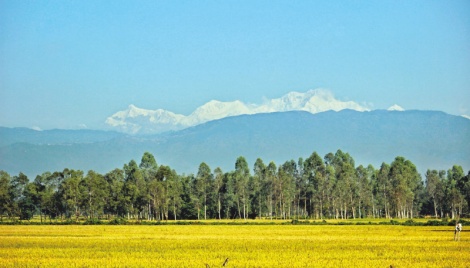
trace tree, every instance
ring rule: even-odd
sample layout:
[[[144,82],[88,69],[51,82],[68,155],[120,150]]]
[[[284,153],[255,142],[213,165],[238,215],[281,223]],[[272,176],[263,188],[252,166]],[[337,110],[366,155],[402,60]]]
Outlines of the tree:
[[[24,197],[24,192],[26,187],[28,183],[28,179],[27,176],[20,172],[18,176],[14,176],[11,181],[11,183],[9,189],[10,203],[10,207],[8,208],[10,212],[10,215],[15,216],[19,216],[20,218],[22,214],[20,205],[19,204]]]
[[[419,204],[418,200],[419,196],[417,191],[420,187],[421,179],[414,165],[403,157],[396,157],[390,167],[389,179],[390,179],[392,187],[391,196],[392,205],[397,218],[413,218],[413,215],[419,211]]]
[[[222,201],[222,199],[221,201],[223,193],[222,192],[224,184],[224,175],[222,169],[219,167],[217,167],[214,171],[215,178],[214,183],[214,190],[217,196],[217,212],[218,218],[220,221],[221,217]]]
[[[146,201],[147,193],[147,189],[145,181],[141,172],[135,161],[131,160],[129,164],[125,164],[123,169],[125,174],[124,189],[124,194],[126,198],[126,210],[128,213],[128,217],[129,219],[131,214],[132,216],[141,219],[141,213],[143,209],[147,204],[147,199]]]
[[[243,219],[247,219],[248,203],[249,191],[248,187],[248,183],[250,175],[248,165],[246,159],[242,156],[237,158],[235,165],[235,171],[234,175],[235,183],[235,193],[237,202],[238,214],[241,219],[241,214],[240,205],[242,206],[243,214]]]
[[[64,213],[64,205],[60,198],[61,198],[59,190],[60,190],[60,186],[64,179],[64,172],[56,172],[52,173],[48,172],[44,172],[41,176],[36,176],[34,183],[35,187],[36,199],[40,201],[39,203],[40,205],[39,207],[43,214],[49,217],[49,221],[55,218]]]
[[[140,216],[141,218],[145,217],[141,214],[145,214],[150,221],[152,215],[151,210],[152,207],[150,195],[147,190],[147,186],[149,185],[149,182],[157,176],[158,168],[157,162],[152,154],[146,151],[141,158],[141,162],[139,166],[140,172],[142,174],[143,182],[139,182],[140,194],[142,194],[138,197],[139,201],[139,206]]]
[[[462,167],[455,164],[452,168],[447,171],[447,175],[446,190],[447,201],[451,211],[451,216],[454,220],[456,217],[461,215],[464,205],[465,199],[460,190],[458,186],[463,178],[464,174]]]
[[[292,217],[292,205],[294,204],[295,194],[295,180],[297,169],[295,161],[291,160],[286,162],[281,166],[280,166],[278,170],[279,186],[280,198],[279,196],[280,204],[279,202],[280,207],[281,217],[285,219]]]
[[[458,181],[457,186],[467,203],[467,207],[468,206],[470,205],[470,170],[467,175],[463,177]]]
[[[378,215],[387,218],[391,217],[390,209],[391,187],[392,187],[389,178],[390,168],[391,167],[387,164],[383,162],[377,174],[374,186],[373,185],[374,191],[373,189],[377,202],[378,202],[378,206],[383,208],[383,214],[379,211]]]
[[[124,183],[124,171],[117,168],[107,173],[104,177],[107,183],[107,190],[109,194],[106,199],[106,203],[103,211],[107,214],[113,214],[122,217],[124,216],[126,212],[125,207],[126,203],[125,198],[123,191]]]
[[[83,180],[81,185],[83,189],[83,202],[84,206],[87,212],[89,219],[98,218],[103,214],[103,209],[105,204],[106,198],[109,194],[106,181],[103,176],[91,170],[87,174]]]
[[[274,213],[273,202],[275,194],[276,172],[277,168],[276,164],[272,161],[271,161],[266,168],[266,173],[265,171],[266,178],[264,188],[266,189],[267,195],[266,194],[267,200],[267,204],[269,208],[269,216],[272,221],[272,218]]]
[[[253,211],[253,216],[256,217],[256,215],[261,217],[263,214],[263,205],[265,202],[265,198],[263,188],[264,183],[265,185],[265,172],[266,166],[261,158],[257,158],[254,165],[253,172],[254,170],[254,175],[250,181],[250,190],[252,195],[251,198],[252,202],[251,204]]]
[[[10,176],[7,172],[3,171],[0,171],[0,221],[3,221],[3,217],[5,214],[9,214],[9,212],[11,205],[11,199],[9,194],[10,180]]]
[[[139,166],[140,169],[145,170],[156,171],[158,168],[157,162],[152,154],[148,152],[145,152],[142,157],[141,162]]]
[[[34,186],[32,183],[28,183],[25,188],[24,190],[23,197],[18,203],[18,207],[20,208],[20,219],[23,220],[29,220],[33,217],[36,210],[36,205],[35,207],[34,199],[35,191]]]
[[[59,186],[59,190],[62,201],[65,203],[66,215],[68,217],[75,216],[76,220],[77,220],[81,213],[81,200],[83,195],[81,191],[83,191],[81,187],[83,178],[83,171],[68,170],[67,175]],[[108,202],[109,205],[112,202]]]
[[[368,209],[373,206],[372,194],[371,183],[371,178],[374,172],[374,168],[370,165],[366,168],[361,165],[356,168],[357,190],[357,195],[358,201],[357,199],[359,218],[362,218],[371,213],[367,213]]]
[[[195,183],[196,188],[195,190],[198,200],[199,198],[198,204],[203,204],[204,208],[204,218],[206,221],[207,217],[207,213],[208,197],[209,193],[211,190],[211,184],[213,175],[212,175],[210,167],[205,163],[203,161],[199,166],[199,167],[196,179],[196,185]],[[198,220],[199,218],[199,208],[198,206]]]
[[[173,214],[175,220],[177,219],[177,215],[180,211],[181,210],[182,202],[183,202],[181,197],[182,191],[182,186],[181,179],[174,170],[170,170],[172,171],[168,174],[167,181],[167,196],[169,200],[169,205],[171,205]]]
[[[428,195],[432,201],[434,210],[434,214],[437,219],[438,217],[438,208],[442,206],[441,201],[444,194],[444,191],[442,178],[442,174],[445,174],[445,171],[441,172],[439,172],[436,170],[430,170],[428,169],[425,175],[426,179],[426,191]]]

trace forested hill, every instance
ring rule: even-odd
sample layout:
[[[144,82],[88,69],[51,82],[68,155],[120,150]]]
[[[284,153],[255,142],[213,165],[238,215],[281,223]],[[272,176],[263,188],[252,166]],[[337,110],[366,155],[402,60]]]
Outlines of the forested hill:
[[[0,147],[1,147],[17,143],[44,144],[66,144],[87,143],[91,143],[103,141],[125,136],[126,135],[118,132],[108,131],[89,130],[85,129],[79,130],[65,130],[57,129],[40,131],[27,128],[10,128],[0,127]]]
[[[372,164],[377,167],[383,162],[390,162],[397,156],[403,156],[413,162],[421,173],[427,169],[447,169],[455,164],[460,165],[467,171],[470,166],[470,119],[433,111],[383,111],[359,112],[348,110],[337,112],[332,111],[315,114],[304,112],[289,112],[236,116],[210,122],[180,131],[152,136],[129,136],[113,132],[89,132],[81,138],[71,139],[71,135],[77,137],[77,131],[54,131],[55,138],[50,138],[47,132],[31,132],[27,139],[13,133],[25,129],[9,129],[8,139],[5,135],[5,129],[1,129],[0,169],[15,175],[21,171],[31,177],[43,172],[61,170],[65,168],[91,170],[104,173],[116,168],[120,168],[131,159],[139,159],[146,150],[154,154],[158,162],[169,166],[180,173],[196,173],[200,162],[206,162],[211,168],[220,167],[224,170],[232,170],[237,156],[244,156],[252,166],[258,156],[266,162],[273,161],[281,163],[291,159],[306,158],[314,151],[322,155],[340,149],[352,155],[358,164]],[[34,134],[43,136],[38,138]]]

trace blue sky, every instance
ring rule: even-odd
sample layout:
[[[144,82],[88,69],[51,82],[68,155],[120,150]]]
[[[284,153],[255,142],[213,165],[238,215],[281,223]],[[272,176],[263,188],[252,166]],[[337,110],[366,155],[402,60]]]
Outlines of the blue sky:
[[[187,115],[199,106],[212,99],[227,101],[239,100],[249,103],[261,103],[264,98],[277,98],[291,91],[305,92],[310,89],[323,88],[331,90],[338,99],[367,104],[376,109],[385,109],[396,103],[407,109],[438,110],[457,115],[470,114],[470,1],[84,1],[32,1],[0,0],[0,126],[52,128],[103,128],[107,117],[131,104],[148,109],[160,108]]]

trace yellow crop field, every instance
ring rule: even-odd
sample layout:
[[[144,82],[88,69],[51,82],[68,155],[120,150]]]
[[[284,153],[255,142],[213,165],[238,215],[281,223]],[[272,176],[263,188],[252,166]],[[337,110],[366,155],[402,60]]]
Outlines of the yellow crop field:
[[[363,226],[347,225],[308,226],[296,225],[209,225],[111,226],[107,225],[89,226],[76,225],[60,226],[0,226],[0,267],[191,267],[221,267],[224,261],[229,258],[226,267],[391,267],[470,267],[470,233],[462,232],[460,241],[453,241],[453,227],[426,227],[367,225]]]

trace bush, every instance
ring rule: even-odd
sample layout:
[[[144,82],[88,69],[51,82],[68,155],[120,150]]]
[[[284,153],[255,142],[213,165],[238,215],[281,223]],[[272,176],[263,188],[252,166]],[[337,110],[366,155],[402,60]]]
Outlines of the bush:
[[[127,219],[119,217],[118,218],[114,218],[108,222],[108,224],[113,225],[123,225],[127,224]]]
[[[96,218],[91,218],[93,219],[88,219],[82,224],[85,225],[100,225],[102,224],[102,220],[101,222],[100,220]]]

